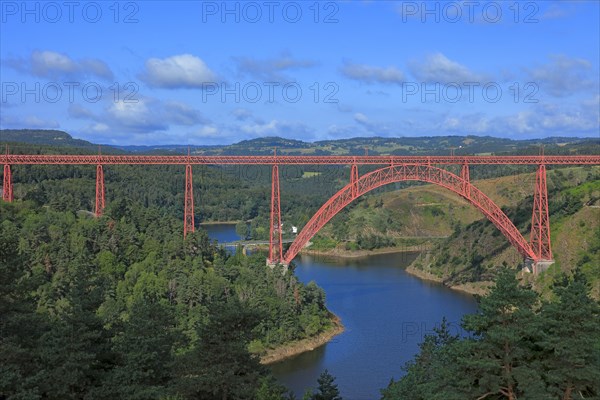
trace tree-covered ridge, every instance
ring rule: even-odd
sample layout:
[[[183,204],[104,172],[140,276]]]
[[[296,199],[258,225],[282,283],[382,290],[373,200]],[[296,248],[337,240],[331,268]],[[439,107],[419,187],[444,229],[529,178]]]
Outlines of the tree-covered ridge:
[[[518,140],[485,136],[466,135],[457,136],[393,137],[365,137],[309,142],[279,137],[265,137],[242,141],[227,145],[191,146],[191,150],[196,154],[215,155],[219,154],[236,155],[271,155],[276,147],[279,154],[296,155],[308,154],[315,155],[364,155],[366,150],[370,155],[449,155],[452,150],[456,155],[487,154],[538,154],[540,145],[545,146],[546,154],[597,154],[600,150],[600,141],[596,138],[552,137],[541,139]],[[86,148],[95,144],[79,139],[73,139],[67,132],[52,130],[28,129],[18,130],[5,129],[0,131],[0,142],[14,142],[60,146],[76,146]],[[142,153],[162,152],[167,153],[186,153],[188,145],[168,145],[156,144],[152,145],[113,146],[105,145],[110,148]]]
[[[555,281],[554,288],[556,300],[551,302],[540,301],[536,293],[527,287],[519,285],[513,270],[502,270],[490,294],[480,300],[480,312],[464,317],[462,326],[470,336],[462,338],[451,334],[445,322],[421,344],[419,354],[404,366],[405,376],[382,391],[383,400],[411,400],[518,399],[547,400],[596,399],[600,394],[600,308],[598,303],[589,296],[589,289],[585,277],[578,271],[570,278],[563,277]]]
[[[67,211],[58,211],[29,202],[2,203],[0,210],[0,399],[254,399],[258,389],[281,396],[284,391],[270,379],[267,371],[249,351],[259,352],[266,348],[309,336],[327,329],[331,323],[323,291],[314,284],[302,285],[290,271],[266,268],[263,254],[250,257],[228,255],[209,240],[202,229],[182,240],[179,220],[163,216],[156,211],[123,202],[108,209],[104,217],[97,219]]]
[[[0,132],[0,142],[17,142],[35,144],[50,144],[54,146],[62,146],[89,147],[94,146],[94,143],[79,139],[74,139],[71,135],[66,132],[58,130],[26,129],[2,129]]]

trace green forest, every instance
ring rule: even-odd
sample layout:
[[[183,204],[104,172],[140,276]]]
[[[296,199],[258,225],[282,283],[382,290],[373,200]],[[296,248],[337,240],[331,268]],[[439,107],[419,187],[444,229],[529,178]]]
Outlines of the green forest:
[[[284,391],[258,362],[258,354],[265,349],[321,332],[331,325],[323,291],[313,283],[302,285],[291,271],[266,268],[264,254],[250,257],[229,256],[200,230],[182,240],[179,220],[162,217],[152,210],[117,202],[108,208],[104,217],[97,219],[70,211],[58,211],[27,201],[13,204],[0,202],[0,316],[0,399],[262,399],[281,398]]]

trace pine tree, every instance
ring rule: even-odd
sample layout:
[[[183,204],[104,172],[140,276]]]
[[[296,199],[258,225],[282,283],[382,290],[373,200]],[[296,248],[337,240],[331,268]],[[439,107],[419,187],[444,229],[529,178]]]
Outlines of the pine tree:
[[[25,267],[28,259],[19,252],[19,230],[11,221],[5,220],[0,225],[0,399],[8,398],[33,399],[39,398],[40,393],[32,378],[38,375],[43,367],[39,362],[39,352],[44,343],[38,339],[48,327],[45,318],[35,312],[35,303],[28,294],[32,292],[32,280],[25,275]],[[4,209],[14,206],[0,203],[1,213],[8,212]]]
[[[180,365],[179,374],[178,392],[189,399],[223,400],[230,399],[249,399],[253,397],[256,389],[260,387],[260,379],[267,373],[265,368],[260,364],[257,358],[249,353],[247,347],[252,337],[252,330],[259,321],[259,314],[246,309],[239,303],[234,301],[223,304],[215,303],[210,307],[210,318],[208,324],[200,327],[198,332],[199,342],[192,351],[184,356],[178,361]]]
[[[445,317],[439,327],[434,328],[434,334],[425,336],[424,341],[419,345],[420,351],[414,360],[408,361],[402,369],[407,373],[397,382],[391,381],[387,388],[382,391],[383,400],[409,399],[414,400],[431,400],[441,395],[444,400],[452,399],[445,390],[456,378],[454,371],[454,366],[459,339],[457,335],[451,334],[449,325]]]
[[[317,381],[318,383],[317,393],[313,394],[312,400],[342,400],[337,385],[333,382],[335,382],[335,377],[330,374],[327,369],[321,373]]]
[[[268,376],[261,379],[260,387],[258,389],[253,399],[256,400],[283,400],[294,399],[293,394],[289,393],[282,385],[276,382],[272,376]]]
[[[163,304],[146,300],[136,300],[130,308],[128,320],[113,339],[113,350],[118,356],[117,362],[103,388],[106,393],[113,393],[110,397],[131,400],[143,400],[162,399],[167,392],[167,387],[171,382],[173,370],[173,358],[171,354],[171,349],[177,342],[178,337],[174,331],[174,320],[169,308]]]
[[[53,319],[47,332],[41,336],[40,341],[43,345],[40,351],[40,362],[44,368],[35,378],[36,384],[48,398],[73,399],[82,399],[94,392],[107,376],[106,371],[112,366],[114,361],[107,333],[103,328],[101,320],[95,313],[100,301],[100,293],[96,278],[89,272],[93,269],[79,260],[73,260],[63,279],[70,284],[69,291],[65,297],[59,299],[62,309],[56,309],[57,316]]]
[[[530,289],[520,286],[513,271],[505,269],[499,273],[495,286],[487,296],[482,298],[479,312],[464,318],[464,327],[473,332],[478,340],[472,342],[471,356],[461,361],[464,376],[470,377],[470,382],[462,382],[466,395],[475,397],[495,395],[510,400],[515,400],[524,396],[545,396],[541,378],[537,368],[532,363],[534,356],[533,350],[536,333],[534,308],[538,295]]]
[[[545,374],[553,395],[565,400],[570,400],[577,397],[591,398],[600,395],[600,349],[599,345],[600,331],[600,310],[597,302],[590,298],[585,278],[581,272],[577,270],[571,282],[566,281],[555,287],[554,291],[557,296],[557,301],[546,303],[541,308],[539,330],[542,336],[539,344],[543,352],[542,364]]]

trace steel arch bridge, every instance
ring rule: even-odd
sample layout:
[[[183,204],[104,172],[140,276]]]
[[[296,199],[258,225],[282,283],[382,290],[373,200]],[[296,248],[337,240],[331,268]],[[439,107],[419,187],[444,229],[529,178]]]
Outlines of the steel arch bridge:
[[[284,156],[275,154],[271,156],[191,156],[188,151],[188,156],[102,155],[10,155],[7,148],[6,154],[0,155],[0,163],[4,164],[3,175],[3,200],[9,202],[14,201],[11,165],[96,165],[96,186],[95,215],[100,218],[105,206],[104,165],[185,165],[184,236],[195,230],[192,165],[272,165],[269,255],[267,261],[268,265],[289,264],[308,241],[338,212],[355,199],[378,187],[394,182],[407,181],[420,181],[439,185],[461,196],[477,208],[498,228],[521,255],[535,263],[552,261],[546,177],[546,165],[600,165],[600,155],[566,156],[342,156]],[[298,235],[284,255],[283,251],[279,179],[279,165],[351,165],[350,182],[322,206]],[[494,202],[470,182],[469,165],[537,165],[530,239],[529,243],[510,220]],[[382,167],[359,178],[358,165],[374,165]],[[461,165],[460,176],[440,167],[450,165]]]
[[[401,165],[382,168],[367,174],[358,179],[354,178],[351,182],[339,191],[323,205],[301,231],[282,259],[285,264],[291,262],[308,241],[335,215],[354,200],[374,189],[392,183],[404,181],[420,181],[435,184],[450,190],[464,198],[482,212],[504,235],[520,254],[527,258],[536,259],[536,253],[512,222],[498,206],[482,192],[470,183],[464,176],[469,172],[463,167],[461,177],[441,168],[425,165]],[[548,241],[548,247],[543,249],[543,257],[551,258],[550,244]]]

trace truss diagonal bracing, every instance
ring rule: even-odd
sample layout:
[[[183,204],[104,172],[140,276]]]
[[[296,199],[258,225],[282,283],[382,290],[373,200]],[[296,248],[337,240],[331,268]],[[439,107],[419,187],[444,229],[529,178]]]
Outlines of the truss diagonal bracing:
[[[268,264],[276,264],[282,262],[282,224],[281,219],[280,196],[279,175],[278,166],[276,163],[272,168],[272,184],[271,199],[270,222],[270,242]]]
[[[446,188],[456,193],[464,198],[479,209],[506,237],[509,241],[523,256],[537,261],[537,256],[523,236],[510,220],[494,202],[478,189],[461,177],[442,169],[428,165],[403,165],[387,167],[377,170],[358,178],[356,194],[353,189],[353,183],[349,184],[336,193],[331,199],[324,204],[305,226],[292,244],[283,258],[284,263],[291,262],[304,245],[334,216],[352,201],[366,193],[381,186],[391,183],[411,180],[432,183]]]
[[[544,164],[540,164],[537,170],[534,193],[534,198],[530,242],[533,250],[538,260],[552,260],[552,256],[550,234],[550,224],[548,212],[548,200],[546,178],[546,168]]]
[[[188,233],[191,233],[195,231],[194,220],[194,207],[193,186],[192,165],[186,165],[185,184],[184,211],[184,239]]]
[[[95,216],[100,217],[103,213],[105,206],[105,196],[104,181],[103,166],[100,164],[98,164],[96,170],[96,188],[95,211]]]

